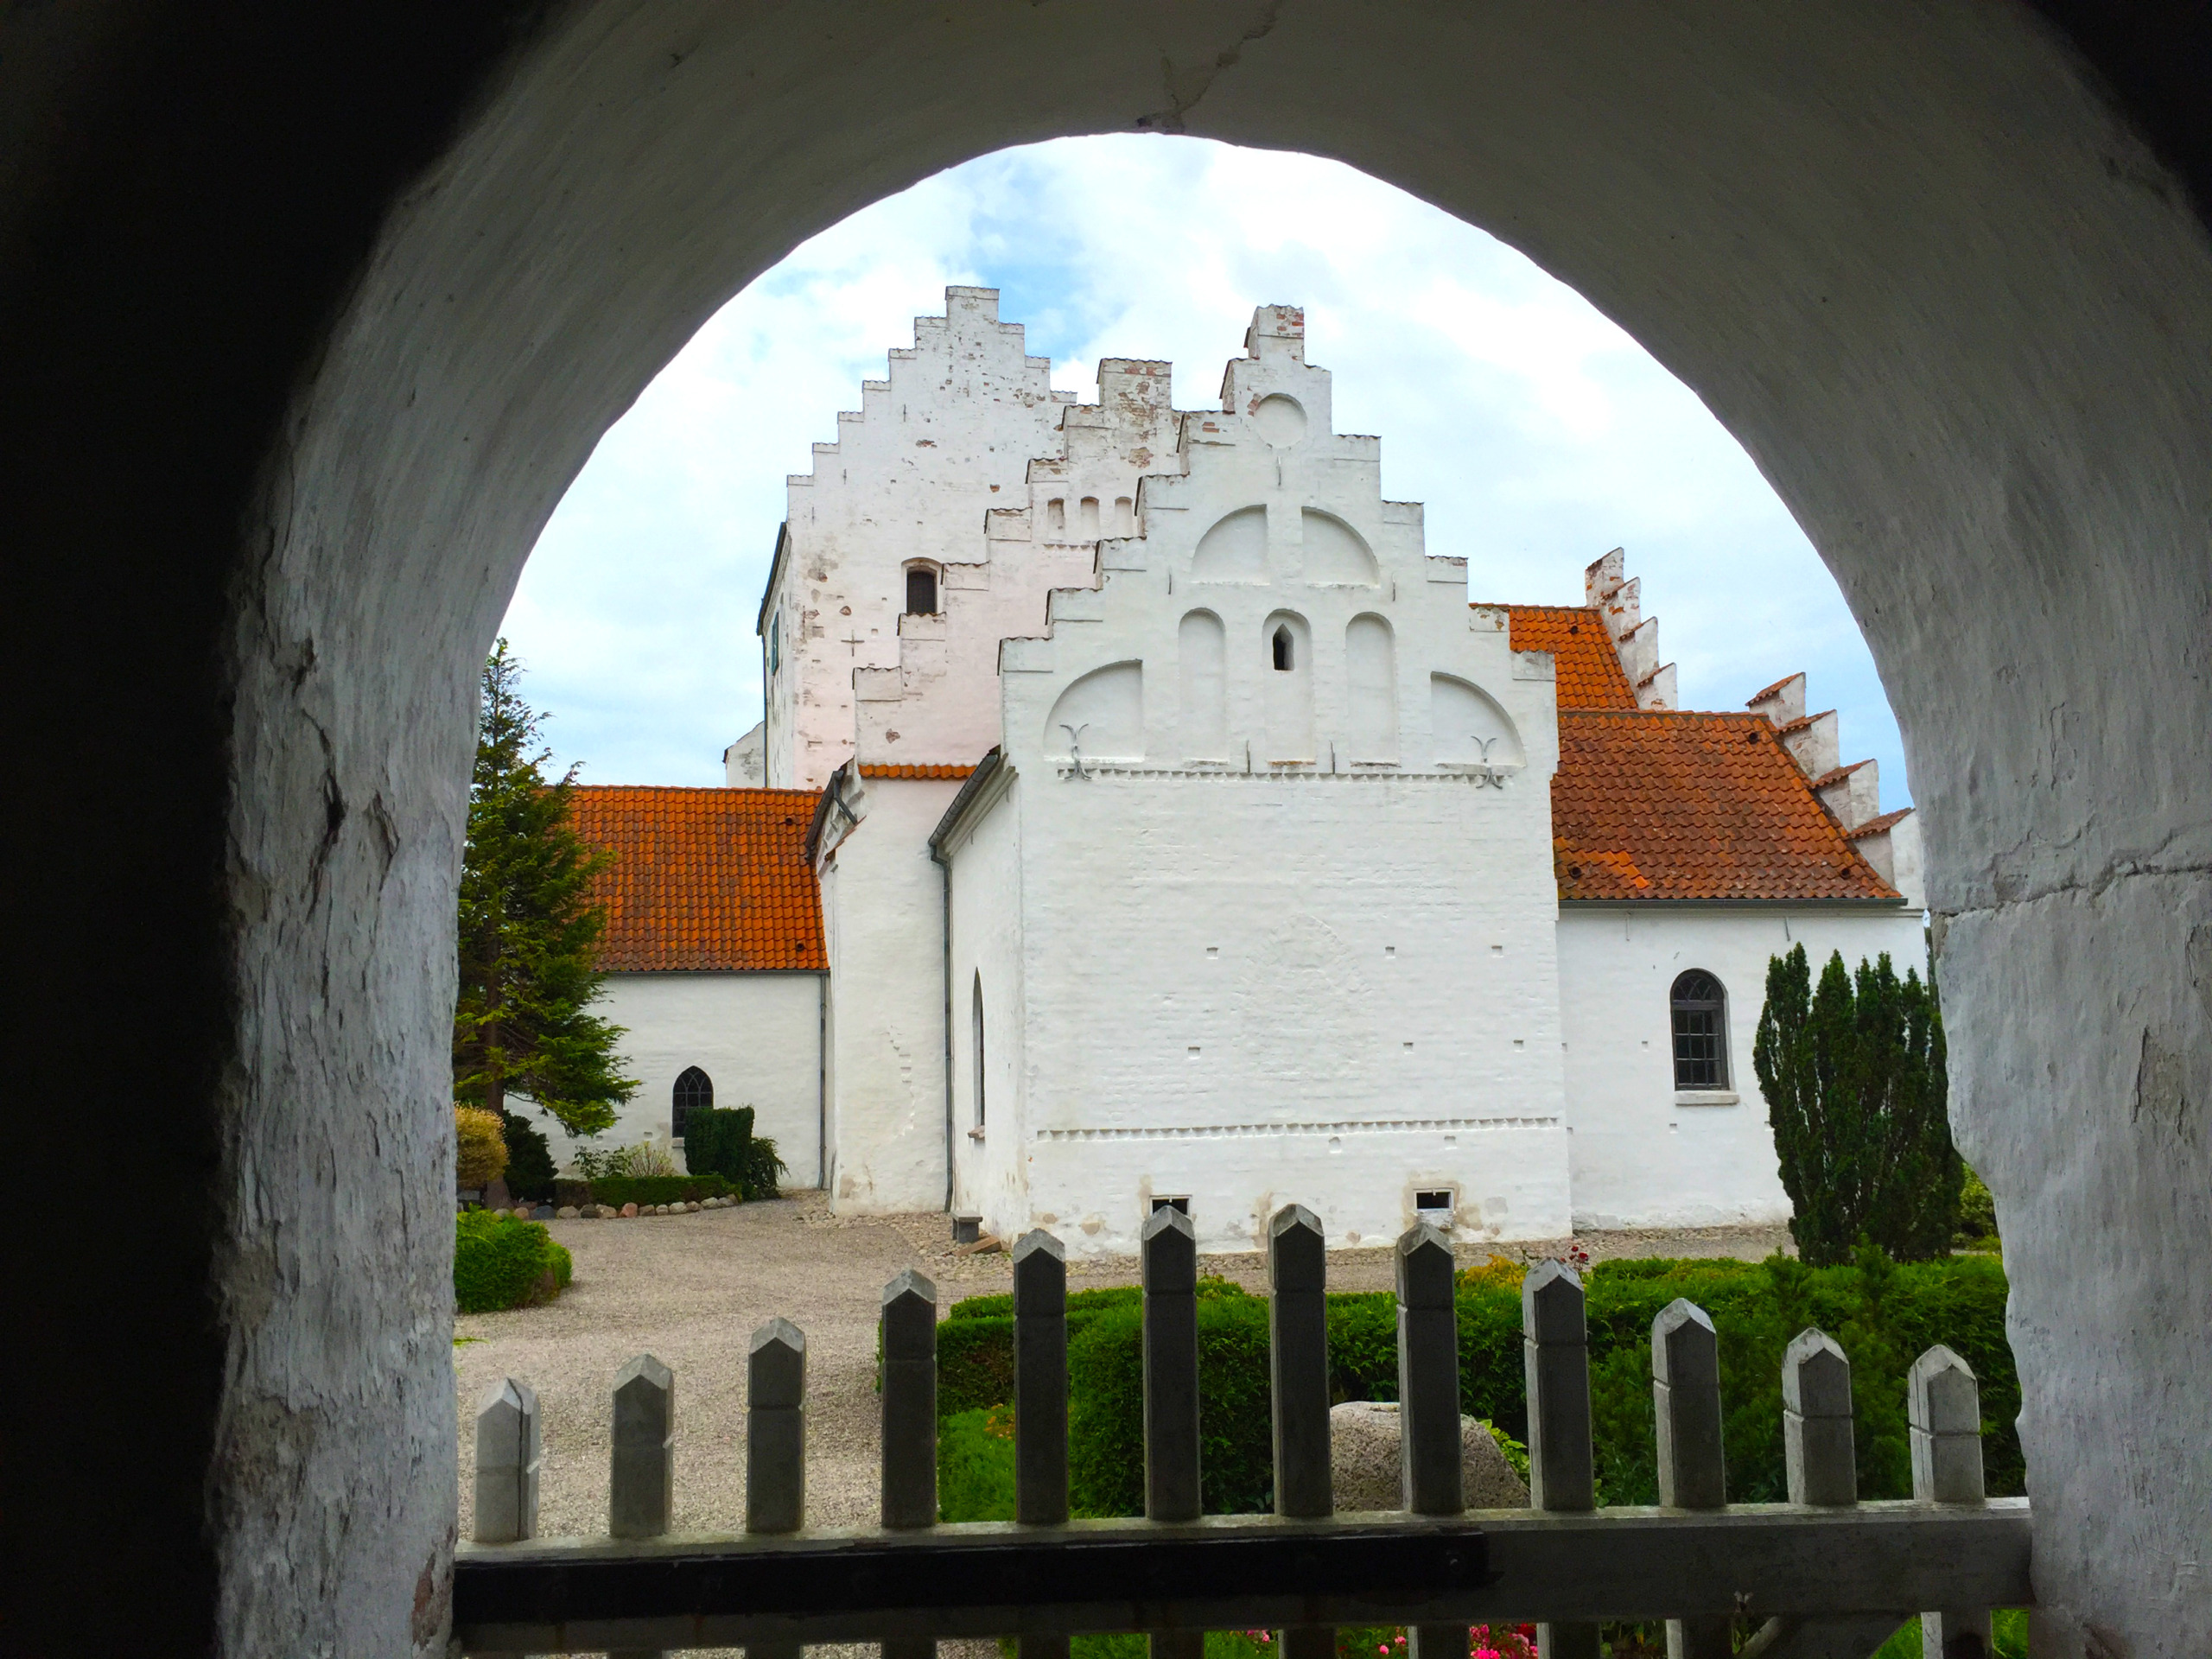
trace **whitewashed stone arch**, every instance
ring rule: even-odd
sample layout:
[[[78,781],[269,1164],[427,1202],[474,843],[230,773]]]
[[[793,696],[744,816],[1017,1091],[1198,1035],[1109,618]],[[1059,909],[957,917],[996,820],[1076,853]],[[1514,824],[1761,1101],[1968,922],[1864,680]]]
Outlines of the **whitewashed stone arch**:
[[[1433,758],[1440,766],[1486,764],[1496,766],[1521,766],[1526,765],[1526,753],[1516,727],[1497,701],[1473,683],[1453,676],[1436,673],[1431,675],[1430,730]]]
[[[1371,613],[1362,613],[1346,625],[1344,653],[1350,758],[1356,761],[1395,761],[1399,757],[1399,715],[1395,634],[1387,619]]]
[[[1266,507],[1255,505],[1230,512],[1212,525],[1200,540],[1192,557],[1192,578],[1194,582],[1261,583],[1268,581],[1268,529]]]
[[[1185,760],[1226,760],[1229,753],[1226,629],[1219,616],[1209,609],[1187,612],[1179,625],[1179,685],[1178,742]]]
[[[1305,508],[1300,514],[1302,537],[1301,574],[1306,582],[1330,586],[1379,586],[1380,567],[1365,538],[1342,518],[1319,509]]]
[[[1048,759],[1125,762],[1142,760],[1145,753],[1142,664],[1139,661],[1124,661],[1088,671],[1068,686],[1055,701],[1043,734],[1043,751]]]

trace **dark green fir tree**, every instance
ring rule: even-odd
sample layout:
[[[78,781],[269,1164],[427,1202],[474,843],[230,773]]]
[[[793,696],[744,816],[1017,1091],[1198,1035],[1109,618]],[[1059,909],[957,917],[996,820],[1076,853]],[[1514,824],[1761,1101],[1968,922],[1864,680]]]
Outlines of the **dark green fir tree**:
[[[1834,952],[1815,985],[1802,944],[1770,962],[1753,1058],[1777,1148],[1782,1180],[1796,1210],[1790,1228],[1802,1260],[1815,1266],[1848,1262],[1861,1242],[1878,1246],[1897,1260],[1926,1260],[1948,1253],[1957,1224],[1964,1170],[1948,1131],[1944,1039],[1935,988],[1910,969],[1900,982],[1886,953],[1850,972]]]
[[[519,695],[521,668],[503,639],[486,664],[481,680],[479,742],[472,779],[458,919],[458,986],[453,1051],[454,1098],[514,1117],[517,1096],[556,1120],[572,1135],[588,1136],[609,1127],[638,1083],[622,1076],[616,1046],[625,1030],[587,1011],[602,983],[594,957],[606,922],[605,910],[592,900],[592,880],[610,858],[578,838],[569,822],[575,768],[555,781],[545,778],[539,718]]]

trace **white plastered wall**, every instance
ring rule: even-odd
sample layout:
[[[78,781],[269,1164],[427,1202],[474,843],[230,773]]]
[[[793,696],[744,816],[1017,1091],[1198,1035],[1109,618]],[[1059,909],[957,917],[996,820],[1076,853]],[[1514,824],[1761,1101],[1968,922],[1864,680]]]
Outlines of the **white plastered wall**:
[[[957,780],[847,777],[844,798],[859,822],[849,823],[833,808],[819,858],[825,944],[831,970],[829,1071],[830,1188],[833,1207],[842,1213],[893,1213],[942,1210],[946,1198],[944,910],[943,875],[929,853],[928,837],[961,785]]]
[[[1592,1230],[1783,1224],[1791,1215],[1751,1058],[1769,960],[1802,943],[1816,975],[1834,950],[1851,967],[1887,950],[1897,971],[1925,970],[1923,913],[1912,908],[1765,908],[1580,906],[1563,907],[1557,928],[1575,1227]],[[1683,1094],[1674,1089],[1669,995],[1676,976],[1693,968],[1713,973],[1725,987],[1729,1088]]]
[[[823,975],[817,973],[620,973],[608,976],[591,1012],[626,1029],[619,1048],[621,1067],[641,1085],[611,1128],[585,1144],[603,1149],[649,1139],[664,1148],[671,1147],[674,1083],[685,1068],[696,1065],[710,1076],[716,1107],[753,1106],[756,1133],[772,1137],[787,1167],[786,1184],[800,1186],[820,1185]],[[545,1132],[557,1165],[565,1163],[578,1145],[543,1114],[531,1114],[532,1123]]]
[[[1254,1249],[1268,1213],[1294,1198],[1314,1207],[1335,1243],[1379,1243],[1403,1230],[1421,1189],[1453,1188],[1458,1231],[1468,1240],[1557,1236],[1570,1224],[1548,798],[1557,741],[1549,658],[1511,652],[1503,613],[1469,610],[1462,562],[1426,557],[1418,507],[1380,499],[1378,442],[1330,432],[1328,377],[1302,362],[1302,322],[1294,309],[1266,307],[1226,380],[1224,413],[1185,417],[1186,474],[1145,480],[1141,538],[1104,543],[1101,588],[1053,594],[1050,636],[1002,647],[1003,744],[1017,782],[994,818],[1018,818],[1023,1078],[1018,1125],[1027,1190],[979,1160],[977,1199],[995,1231],[1052,1226],[1075,1250],[1129,1250],[1154,1197],[1187,1197],[1205,1248]],[[1381,617],[1392,629],[1398,753],[1388,761],[1352,753],[1345,632],[1356,617]],[[1180,708],[1182,620],[1195,608],[1221,620],[1226,754],[1189,754]],[[1432,728],[1433,674],[1478,690],[1510,728],[1495,782],[1466,752],[1467,734]],[[1295,681],[1312,728],[1280,757],[1277,674]],[[1283,618],[1298,625],[1294,668],[1274,669],[1268,636]],[[1225,559],[1207,531],[1252,509]]]
[[[1101,534],[1132,534],[1141,477],[1179,467],[1169,364],[1107,358],[1098,366],[1099,402],[1062,406],[1060,428],[1028,467],[1022,488],[995,495],[966,551],[956,550],[940,563],[938,613],[899,615],[897,664],[859,670],[853,677],[857,758],[869,763],[971,764],[998,741],[1000,713],[996,674],[1000,640],[1039,631],[1052,588],[1093,585]],[[875,556],[892,562],[907,556],[904,543],[891,542]]]
[[[954,1028],[954,1211],[982,1216],[989,1230],[1010,1240],[1027,1230],[1028,1158],[1023,1131],[1028,1078],[1026,989],[1022,957],[1023,886],[1019,792],[1022,782],[1008,768],[988,781],[945,849],[952,879],[951,982]],[[979,982],[985,1012],[982,1058],[984,1118],[978,1123],[976,1084],[979,1073],[972,1002]]]
[[[837,416],[837,442],[814,445],[814,472],[789,475],[785,543],[760,618],[764,651],[772,626],[779,632],[779,666],[767,678],[766,777],[770,785],[818,788],[854,751],[855,671],[899,668],[906,563],[974,563],[982,546],[980,528],[988,510],[1023,501],[1028,461],[1053,448],[1062,407],[1075,397],[1049,386],[1050,359],[1027,355],[1021,326],[999,322],[996,289],[948,288],[945,316],[916,318],[914,347],[890,353],[886,379],[862,382],[861,409]]]

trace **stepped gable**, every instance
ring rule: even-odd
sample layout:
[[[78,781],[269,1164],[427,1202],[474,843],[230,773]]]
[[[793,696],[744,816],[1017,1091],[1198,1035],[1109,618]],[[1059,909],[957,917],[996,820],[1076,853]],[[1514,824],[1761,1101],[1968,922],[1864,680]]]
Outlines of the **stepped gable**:
[[[1834,816],[1822,806],[1769,721],[1758,715],[1562,710],[1559,716],[1560,766],[1552,785],[1555,868],[1561,900],[1897,900],[1900,896],[1862,856]]]
[[[1636,709],[1639,705],[1599,613],[1588,607],[1502,606],[1510,617],[1510,641],[1512,651],[1549,651],[1555,659],[1557,706],[1563,711],[1571,709]]]
[[[594,896],[608,908],[608,920],[598,965],[608,972],[826,971],[818,886],[804,847],[818,794],[812,790],[576,785],[571,790],[572,823],[582,839],[613,854],[613,863],[594,880]]]

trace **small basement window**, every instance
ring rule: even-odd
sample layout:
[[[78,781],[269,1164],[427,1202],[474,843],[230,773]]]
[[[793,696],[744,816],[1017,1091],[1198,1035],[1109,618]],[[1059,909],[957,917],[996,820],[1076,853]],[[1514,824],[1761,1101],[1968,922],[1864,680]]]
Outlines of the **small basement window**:
[[[1154,1214],[1164,1209],[1172,1209],[1188,1217],[1190,1211],[1190,1200],[1188,1195],[1178,1196],[1154,1196],[1150,1202],[1150,1211]]]
[[[1291,632],[1287,625],[1280,625],[1274,632],[1271,644],[1273,667],[1279,671],[1292,671],[1294,667],[1294,641]]]
[[[1441,1215],[1448,1218],[1455,1208],[1455,1192],[1449,1188],[1418,1191],[1415,1195],[1416,1212],[1423,1217]]]
[[[906,576],[906,612],[909,614],[934,614],[938,609],[938,575],[934,569],[922,566],[908,567]]]

